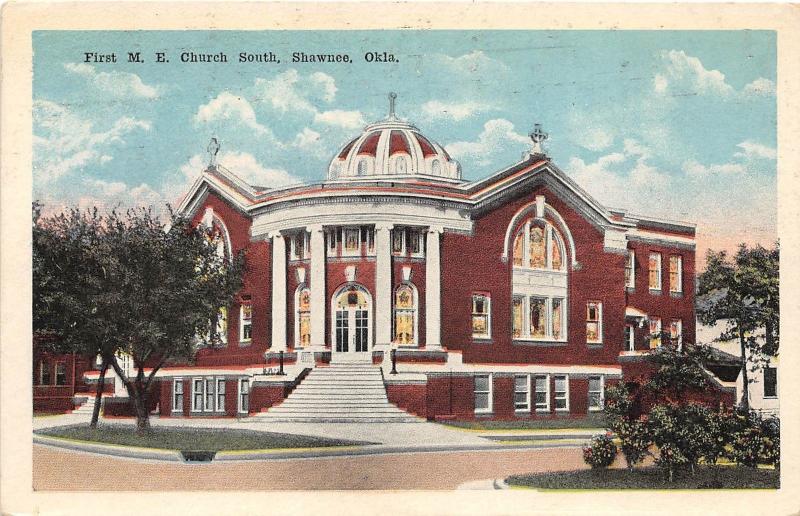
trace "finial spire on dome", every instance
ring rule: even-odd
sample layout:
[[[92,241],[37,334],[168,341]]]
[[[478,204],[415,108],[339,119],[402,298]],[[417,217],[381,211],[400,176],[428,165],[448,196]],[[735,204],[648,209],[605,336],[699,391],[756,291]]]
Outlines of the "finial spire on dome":
[[[210,156],[209,161],[209,167],[213,167],[216,165],[216,161],[217,155],[220,149],[220,145],[216,137],[212,137],[208,145],[207,150]]]
[[[395,110],[395,103],[397,96],[397,94],[393,92],[390,92],[388,96],[389,98],[389,119],[396,119]]]
[[[549,135],[542,130],[542,124],[536,123],[534,125],[534,129],[529,136],[533,142],[533,147],[531,153],[535,155],[540,154],[544,154],[542,147],[542,142],[548,139]]]

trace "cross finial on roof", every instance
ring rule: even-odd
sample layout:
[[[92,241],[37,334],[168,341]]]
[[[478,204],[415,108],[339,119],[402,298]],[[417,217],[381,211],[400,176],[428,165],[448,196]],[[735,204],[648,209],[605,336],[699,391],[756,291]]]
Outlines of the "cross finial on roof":
[[[542,126],[539,122],[534,125],[534,129],[529,135],[533,142],[533,146],[532,151],[533,154],[544,154],[541,146],[542,142],[548,139],[549,135],[542,130]]]
[[[220,145],[218,141],[215,137],[212,137],[208,145],[207,150],[209,154],[209,166],[212,167],[216,165],[216,157],[220,149]]]
[[[390,119],[394,119],[396,118],[395,111],[395,102],[397,97],[397,93],[391,92],[389,94],[389,117]]]

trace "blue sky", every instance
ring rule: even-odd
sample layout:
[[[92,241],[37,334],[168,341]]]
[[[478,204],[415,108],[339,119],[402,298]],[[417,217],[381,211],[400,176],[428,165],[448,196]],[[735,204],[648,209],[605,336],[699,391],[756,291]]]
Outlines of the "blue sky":
[[[697,222],[700,253],[706,248],[732,248],[738,241],[770,243],[776,239],[776,45],[773,31],[224,31],[34,32],[34,196],[54,209],[67,205],[122,205],[175,203],[207,162],[205,148],[212,135],[221,141],[220,163],[254,184],[269,186],[322,179],[333,154],[367,124],[386,116],[388,91],[398,92],[398,115],[411,121],[460,161],[466,179],[478,179],[517,161],[530,144],[527,135],[536,121],[551,135],[545,146],[555,163],[607,206],[626,208],[632,212]],[[352,64],[290,63],[292,51],[349,53]],[[180,63],[179,54],[226,52],[229,62],[214,64]],[[239,51],[258,53],[272,50],[281,60],[281,64],[237,63]],[[118,63],[83,63],[83,52],[117,53]],[[366,63],[363,57],[368,50],[394,53],[397,63]],[[145,64],[124,62],[128,51],[141,51]],[[165,52],[171,62],[157,64],[153,53]]]

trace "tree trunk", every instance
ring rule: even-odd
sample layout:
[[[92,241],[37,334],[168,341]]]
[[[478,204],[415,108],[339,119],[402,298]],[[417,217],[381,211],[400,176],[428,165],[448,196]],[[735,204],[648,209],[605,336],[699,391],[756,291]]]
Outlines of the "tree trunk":
[[[109,365],[107,360],[103,358],[97,386],[95,400],[92,417],[90,424],[90,428],[94,429],[97,427],[102,401],[102,395],[104,388],[105,376]]]
[[[133,401],[137,421],[136,422],[136,431],[137,435],[142,435],[149,432],[151,428],[149,418],[149,413],[147,407],[147,397],[142,392],[137,389]]]
[[[741,355],[741,366],[743,389],[740,402],[742,408],[749,412],[750,407],[749,402],[749,381],[747,367],[748,362],[747,357],[746,342],[744,332],[740,325],[738,330],[740,343]]]

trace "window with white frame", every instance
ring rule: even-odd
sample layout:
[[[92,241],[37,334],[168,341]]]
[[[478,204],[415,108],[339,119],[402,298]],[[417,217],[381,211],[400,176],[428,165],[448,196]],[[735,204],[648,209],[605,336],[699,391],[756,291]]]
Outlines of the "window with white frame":
[[[475,413],[488,413],[492,412],[492,377],[491,373],[486,375],[474,375]]]
[[[651,252],[649,256],[649,266],[648,270],[649,274],[649,290],[661,290],[662,281],[661,276],[661,253],[655,252]]]
[[[204,412],[214,412],[215,394],[215,382],[214,378],[206,378],[204,382],[205,396],[203,408]]]
[[[657,317],[650,317],[649,320],[650,347],[652,350],[661,346],[661,319]]]
[[[671,255],[670,258],[669,270],[670,288],[670,293],[682,293],[682,257],[679,255]]]
[[[472,295],[472,333],[474,338],[491,338],[491,301],[488,294],[480,293],[476,293]]]
[[[394,340],[397,344],[404,345],[411,345],[417,343],[417,299],[418,295],[415,287],[410,284],[402,284],[395,290],[394,305]]]
[[[239,383],[238,408],[238,412],[243,413],[249,413],[249,395],[250,386],[249,379],[245,378],[241,378],[238,383]]]
[[[550,380],[549,375],[536,375],[534,388],[535,390],[535,407],[537,412],[550,412]]]
[[[310,258],[310,233],[303,231],[292,236],[290,240],[290,252],[291,260],[304,260]]]
[[[397,256],[406,256],[419,257],[424,256],[424,247],[425,231],[420,228],[397,227],[392,230],[392,253]]]
[[[220,343],[224,345],[228,342],[228,307],[221,307],[214,322],[214,330],[218,339]]]
[[[777,368],[773,367],[764,367],[763,378],[764,383],[763,388],[763,398],[777,398]]]
[[[604,377],[601,375],[597,376],[589,376],[588,397],[588,407],[589,411],[598,411],[603,410],[604,404]]]
[[[524,223],[515,236],[513,247],[513,265],[517,267],[540,269],[565,270],[565,249],[563,239],[560,233],[553,225],[546,221],[530,219]]]
[[[558,375],[554,377],[554,393],[555,411],[569,411],[569,385],[568,376],[564,375]]]
[[[514,378],[514,407],[516,412],[528,412],[530,409],[530,375],[516,375]]]
[[[252,341],[252,303],[249,297],[245,297],[240,306],[240,342],[246,343]]]
[[[602,343],[603,338],[602,317],[602,303],[598,301],[589,301],[587,304],[586,329],[586,338],[588,343]]]
[[[175,378],[173,381],[173,395],[172,412],[182,412],[184,404],[183,398],[184,392],[184,386],[182,378]]]
[[[203,412],[204,388],[204,382],[202,378],[194,378],[192,381],[192,395],[191,412]]]
[[[342,256],[356,256],[361,254],[360,249],[361,251],[360,240],[361,232],[359,228],[355,227],[344,227],[342,235]]]
[[[225,410],[225,402],[226,382],[224,378],[217,378],[215,388],[216,386],[216,402],[215,411],[221,412]]]
[[[635,327],[631,324],[627,324],[625,327],[625,349],[628,351],[635,351]]]
[[[514,338],[527,339],[563,341],[567,333],[566,330],[565,299],[558,297],[532,296],[517,296],[512,299],[512,334]]]
[[[67,381],[66,380],[66,362],[57,362],[55,370],[55,384],[61,386],[66,385]]]
[[[625,273],[626,287],[631,289],[635,288],[635,251],[629,248],[626,261]]]
[[[52,380],[51,375],[51,371],[50,366],[47,362],[43,361],[40,364],[40,385],[50,385]]]
[[[672,319],[670,326],[670,338],[672,343],[676,346],[678,350],[682,349],[682,320],[678,319]]]

